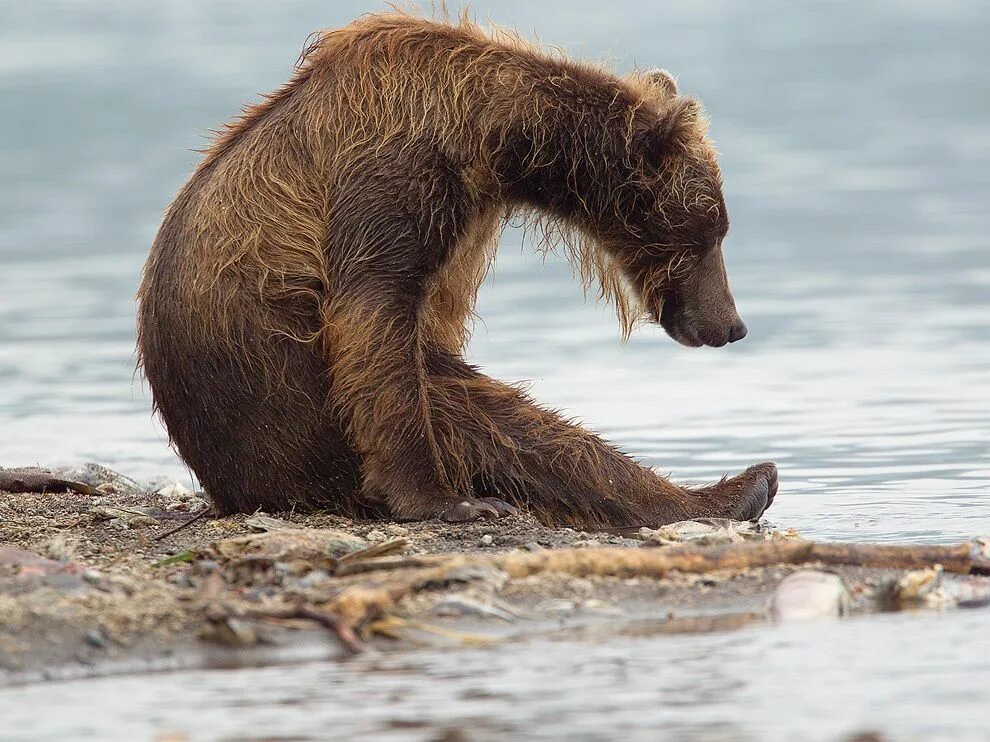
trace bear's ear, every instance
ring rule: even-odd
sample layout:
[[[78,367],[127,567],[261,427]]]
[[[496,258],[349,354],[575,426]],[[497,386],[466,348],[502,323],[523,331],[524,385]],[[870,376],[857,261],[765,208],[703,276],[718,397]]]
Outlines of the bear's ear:
[[[666,155],[683,143],[692,131],[701,111],[699,104],[694,99],[679,96],[670,102],[656,117],[645,123],[634,134],[632,143],[633,151],[650,163],[657,163]]]
[[[679,92],[676,80],[670,73],[662,69],[656,69],[645,72],[647,80],[667,98],[672,98],[677,96]]]

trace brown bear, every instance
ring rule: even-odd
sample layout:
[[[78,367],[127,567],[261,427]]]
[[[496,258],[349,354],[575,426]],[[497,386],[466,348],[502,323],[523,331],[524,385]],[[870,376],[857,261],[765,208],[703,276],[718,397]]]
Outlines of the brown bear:
[[[173,442],[220,512],[319,508],[356,516],[461,521],[527,509],[546,523],[591,528],[656,525],[702,515],[757,519],[776,495],[776,467],[765,462],[711,486],[687,488],[673,484],[563,416],[535,404],[523,391],[481,374],[462,359],[477,289],[492,261],[500,228],[509,214],[529,214],[551,239],[561,240],[584,279],[616,304],[625,334],[640,317],[656,322],[682,344],[720,346],[746,335],[729,289],[720,245],[729,227],[718,168],[700,103],[680,95],[672,78],[664,72],[640,72],[624,77],[547,52],[503,30],[485,32],[469,21],[436,22],[397,12],[370,16],[321,36],[306,50],[291,80],[220,133],[167,212],[148,259],[138,297],[139,360]]]

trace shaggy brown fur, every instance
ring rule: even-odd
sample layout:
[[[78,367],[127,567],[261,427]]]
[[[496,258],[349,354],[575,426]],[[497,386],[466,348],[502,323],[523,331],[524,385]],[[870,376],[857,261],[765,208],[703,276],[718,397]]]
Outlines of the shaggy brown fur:
[[[638,464],[588,431],[533,403],[523,392],[481,374],[462,360],[475,294],[492,260],[500,228],[509,214],[529,213],[551,243],[564,244],[584,280],[616,304],[625,334],[645,314],[686,344],[722,344],[745,333],[728,292],[719,244],[728,226],[717,166],[699,103],[679,96],[669,75],[640,73],[624,78],[552,55],[501,30],[486,33],[466,20],[454,26],[396,13],[369,17],[316,39],[290,82],[221,133],[167,212],[147,264],[139,296],[139,358],[171,438],[221,512],[302,507],[415,519],[439,516],[454,520],[512,512],[507,502],[529,508],[547,522],[587,527],[657,524],[694,516],[758,517],[776,492],[776,469],[767,463],[713,486],[694,490],[679,487]]]

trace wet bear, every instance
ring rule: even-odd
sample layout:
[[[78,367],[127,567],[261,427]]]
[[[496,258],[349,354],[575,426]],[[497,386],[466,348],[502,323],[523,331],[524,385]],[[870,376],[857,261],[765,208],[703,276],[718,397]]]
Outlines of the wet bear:
[[[678,486],[638,463],[587,430],[534,402],[518,388],[489,378],[463,360],[472,307],[506,217],[523,213],[565,244],[582,277],[615,303],[625,333],[641,318],[657,323],[682,344],[721,346],[747,334],[730,293],[720,246],[729,226],[719,171],[699,102],[680,95],[671,76],[659,71],[620,76],[543,51],[502,30],[487,32],[468,22],[440,23],[398,13],[373,16],[320,36],[306,51],[292,79],[220,134],[168,210],[147,261],[138,299],[139,359],[171,439],[221,512],[318,508],[362,516],[461,521],[527,509],[546,523],[588,528],[654,525],[698,516],[759,517],[776,494],[775,465],[759,464],[734,477],[700,489]]]

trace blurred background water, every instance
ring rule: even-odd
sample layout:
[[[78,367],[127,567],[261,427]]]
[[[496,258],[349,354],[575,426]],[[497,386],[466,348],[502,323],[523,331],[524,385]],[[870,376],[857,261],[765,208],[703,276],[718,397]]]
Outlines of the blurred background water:
[[[768,458],[781,464],[782,491],[769,517],[815,537],[948,540],[990,529],[990,254],[987,249],[990,148],[989,12],[980,0],[944,2],[632,2],[613,8],[590,2],[548,4],[510,1],[473,4],[475,14],[534,33],[583,57],[613,59],[617,70],[658,64],[679,75],[682,88],[706,102],[720,150],[733,226],[725,248],[737,302],[752,331],[746,341],[726,349],[680,348],[656,329],[643,329],[623,348],[610,310],[585,303],[563,260],[543,263],[510,232],[482,297],[471,356],[500,379],[532,381],[535,396],[578,417],[643,459],[680,479],[709,480]],[[186,474],[150,413],[150,394],[134,371],[134,292],[162,211],[196,163],[207,134],[249,101],[282,83],[309,33],[380,7],[372,2],[58,2],[4,3],[0,34],[0,265],[0,466],[95,460],[133,475]]]
[[[712,116],[733,227],[725,251],[738,305],[751,330],[745,342],[718,350],[681,348],[656,330],[642,329],[623,347],[610,310],[585,303],[564,262],[540,260],[510,232],[481,298],[471,356],[499,379],[532,381],[537,398],[567,411],[678,480],[710,480],[768,458],[781,464],[782,491],[768,517],[815,538],[948,541],[990,531],[990,255],[987,244],[990,192],[990,10],[982,0],[740,3],[727,0],[531,2],[480,0],[472,11],[591,59],[610,58],[620,72],[635,66],[664,66],[679,76],[683,91],[700,96]],[[382,7],[372,2],[169,1],[0,2],[0,466],[97,461],[134,476],[187,475],[150,412],[150,396],[134,371],[134,291],[163,210],[194,166],[207,132],[286,79],[308,33]],[[754,669],[744,663],[726,669],[742,684]]]

